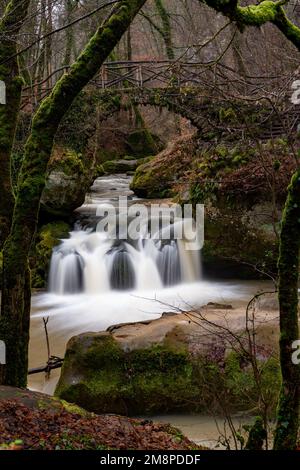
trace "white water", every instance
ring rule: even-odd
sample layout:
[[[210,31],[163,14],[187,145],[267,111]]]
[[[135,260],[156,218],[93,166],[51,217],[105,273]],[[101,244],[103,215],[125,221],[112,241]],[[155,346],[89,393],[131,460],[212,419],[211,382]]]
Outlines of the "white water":
[[[78,223],[68,239],[62,240],[60,245],[54,250],[49,277],[48,292],[33,296],[32,314],[35,319],[46,316],[50,317],[48,327],[55,336],[57,332],[66,340],[71,336],[88,330],[98,331],[114,324],[138,321],[157,317],[164,311],[195,308],[211,301],[223,302],[244,297],[239,285],[228,283],[213,283],[201,279],[200,252],[185,250],[185,240],[160,241],[149,239],[141,239],[136,242],[109,240],[106,233],[95,232],[95,228],[99,219],[96,215],[100,206],[110,204],[117,205],[119,196],[127,196],[132,203],[140,202],[129,189],[130,178],[125,175],[97,178],[85,203],[78,211]]]
[[[192,283],[200,280],[200,251],[187,251],[185,239],[160,240],[158,236],[151,239],[149,231],[144,227],[143,232],[138,240],[111,239],[105,230],[99,231],[98,223],[102,218],[96,214],[103,213],[103,208],[107,208],[109,203],[116,207],[117,200],[115,192],[119,188],[118,195],[128,194],[128,187],[124,186],[125,177],[120,185],[120,178],[115,181],[117,188],[110,188],[114,193],[107,198],[96,192],[96,197],[89,196],[80,213],[88,215],[89,223],[77,223],[77,229],[70,233],[70,238],[63,240],[53,253],[49,277],[49,292],[61,295],[77,294],[82,293],[94,295],[115,290],[134,290],[139,291],[160,289],[164,286],[177,285],[183,283]],[[117,221],[114,227],[120,232],[124,230],[124,222],[120,226]],[[163,229],[165,233],[171,233],[173,225],[171,223]],[[107,185],[107,178],[104,178],[103,185]],[[99,178],[94,187],[98,189]],[[184,220],[175,224],[184,224]],[[151,225],[151,219],[149,215],[149,225]],[[138,201],[131,200],[131,204]]]
[[[101,331],[114,324],[147,320],[157,318],[164,312],[196,308],[209,302],[237,303],[241,300],[249,298],[249,292],[257,292],[257,286],[250,283],[234,282],[212,282],[201,279],[200,253],[184,250],[184,240],[161,244],[148,240],[139,240],[136,244],[129,243],[115,244],[105,234],[93,231],[97,221],[96,212],[100,204],[116,203],[119,195],[133,196],[129,189],[129,177],[118,176],[97,179],[84,205],[79,209],[80,225],[70,234],[70,238],[63,241],[53,254],[48,291],[34,295],[32,301],[32,311],[30,357],[30,367],[35,367],[45,364],[47,357],[42,317],[49,317],[47,328],[50,340],[51,354],[64,356],[66,342],[73,336],[88,331]],[[52,393],[58,373],[52,375],[54,383],[45,387],[31,377],[30,384],[35,388]]]

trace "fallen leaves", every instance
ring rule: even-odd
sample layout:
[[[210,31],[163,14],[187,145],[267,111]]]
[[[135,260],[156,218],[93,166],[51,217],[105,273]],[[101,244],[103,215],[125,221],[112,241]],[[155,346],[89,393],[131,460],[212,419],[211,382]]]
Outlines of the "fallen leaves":
[[[0,402],[0,435],[3,448],[11,450],[18,450],[19,448],[37,450],[82,450],[113,449],[164,450],[179,450],[195,448],[195,444],[184,437],[176,430],[165,424],[156,423],[146,420],[131,419],[115,415],[100,415],[88,414],[84,416],[75,413],[71,413],[62,407],[48,408],[33,408],[17,400],[5,400]]]

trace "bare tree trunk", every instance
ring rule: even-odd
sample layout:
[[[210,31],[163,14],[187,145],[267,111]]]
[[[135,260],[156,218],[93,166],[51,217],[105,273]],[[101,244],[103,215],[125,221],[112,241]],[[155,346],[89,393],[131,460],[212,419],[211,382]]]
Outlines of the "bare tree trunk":
[[[65,50],[64,65],[68,66],[71,64],[72,58],[72,52],[74,49],[74,32],[73,27],[68,27],[66,30],[66,43]],[[66,24],[69,24],[71,22],[72,14],[76,6],[76,5],[73,0],[65,0],[66,20]]]
[[[174,51],[172,40],[172,31],[169,13],[168,12],[162,0],[155,0],[155,2],[156,8],[161,20],[162,24],[161,32],[165,44],[167,56],[169,60],[174,60],[175,56]]]
[[[7,350],[7,364],[3,367],[1,383],[17,386],[25,386],[27,381],[27,356],[29,332],[30,300],[30,289],[28,283],[28,255],[36,229],[41,195],[45,184],[45,178],[47,166],[52,150],[54,138],[60,123],[75,98],[82,89],[96,74],[105,60],[119,41],[146,0],[121,0],[111,14],[98,29],[68,73],[63,76],[56,84],[51,94],[43,101],[34,117],[31,132],[26,144],[23,164],[21,169],[11,231],[10,235],[5,244],[3,254],[3,268],[2,299],[0,329],[0,337],[6,342]]]

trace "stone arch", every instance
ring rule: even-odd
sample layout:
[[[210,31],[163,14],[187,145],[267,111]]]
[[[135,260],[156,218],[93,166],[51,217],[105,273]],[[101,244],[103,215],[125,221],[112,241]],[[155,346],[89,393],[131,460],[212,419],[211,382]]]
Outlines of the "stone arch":
[[[88,140],[96,131],[97,121],[94,117],[96,108],[99,110],[99,120],[103,122],[117,112],[128,109],[129,105],[133,103],[138,105],[164,108],[187,119],[197,129],[200,136],[205,140],[221,137],[232,136],[236,138],[253,137],[267,139],[284,135],[286,131],[285,125],[278,125],[278,115],[271,112],[269,103],[250,101],[243,99],[230,99],[230,105],[225,97],[208,93],[198,87],[179,87],[147,88],[137,87],[118,89],[119,88],[103,89],[92,85],[85,89],[75,101],[61,126],[60,135],[66,127],[70,137],[74,140],[81,139],[81,145],[85,147]]]

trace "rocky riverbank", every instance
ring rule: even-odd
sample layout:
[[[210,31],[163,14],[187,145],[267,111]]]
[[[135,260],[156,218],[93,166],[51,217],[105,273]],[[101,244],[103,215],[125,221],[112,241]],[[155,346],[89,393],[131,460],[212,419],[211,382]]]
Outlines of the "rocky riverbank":
[[[179,203],[205,204],[205,241],[202,253],[205,274],[214,277],[256,278],[266,275],[276,276],[277,270],[276,262],[278,254],[278,237],[281,214],[288,184],[295,167],[294,160],[287,143],[284,139],[263,142],[258,149],[255,142],[248,139],[242,141],[229,139],[222,142],[204,141],[196,134],[184,136],[173,142],[164,150],[150,161],[138,167],[133,178],[131,188],[138,196],[146,198],[169,197]]]
[[[245,323],[245,308],[233,308],[228,305],[210,304],[198,310],[182,313],[167,313],[157,320],[113,326],[105,332],[95,333],[84,333],[71,339],[68,344],[61,376],[56,391],[58,396],[93,411],[119,413],[129,415],[164,413],[183,411],[221,413],[224,406],[231,412],[250,410],[256,410],[260,400],[249,354],[249,338]],[[278,358],[278,314],[275,297],[261,304],[255,316],[256,327],[254,340],[261,376],[263,392],[268,399],[270,413],[275,409],[280,382]]]

